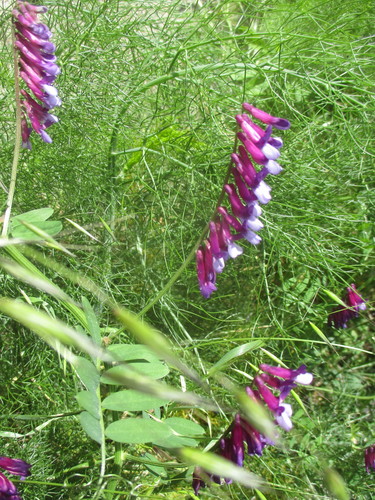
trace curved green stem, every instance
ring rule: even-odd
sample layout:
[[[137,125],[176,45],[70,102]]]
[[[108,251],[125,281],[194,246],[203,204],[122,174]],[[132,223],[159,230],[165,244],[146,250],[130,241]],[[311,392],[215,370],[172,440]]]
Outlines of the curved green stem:
[[[209,221],[204,228],[198,239],[186,258],[180,267],[173,275],[166,284],[157,294],[138,314],[138,316],[143,316],[154,304],[158,302],[163,295],[167,292],[178,279],[194,257],[197,250],[203,239],[206,235],[208,231],[209,225]],[[232,165],[232,161],[230,161],[228,167],[223,183],[223,187],[218,199],[214,210],[209,220],[210,222],[215,216],[218,208],[221,204],[224,198],[225,194],[224,186],[226,185],[229,179],[231,172]],[[236,135],[233,151],[235,152],[237,145],[237,137]]]
[[[204,228],[197,241],[182,264],[165,285],[157,294],[138,314],[140,318],[156,304],[178,279],[194,257],[195,253],[208,230],[209,221]],[[116,153],[117,139],[122,118],[124,115],[129,105],[129,100],[120,109],[112,131],[110,142],[110,151],[109,166],[111,171],[114,171]],[[168,73],[149,82],[132,92],[128,97],[129,99],[141,94],[148,89],[172,79],[181,76],[185,76],[186,70],[182,71],[176,71]],[[231,173],[232,161],[230,161],[224,181],[222,190],[217,202],[215,209],[210,217],[209,222],[213,219],[216,213],[217,209],[221,204],[225,195],[224,186],[227,182]],[[209,68],[214,69],[221,68],[228,65],[224,63],[218,63],[207,65],[199,65],[193,68],[194,71],[203,71]],[[121,328],[112,335],[112,339],[125,330]],[[233,66],[246,69],[246,65],[242,63]],[[235,152],[237,145],[237,135],[234,144],[233,152]]]
[[[15,43],[15,34],[14,25],[12,22],[12,38],[14,61],[15,89],[16,113],[16,125],[15,142],[11,175],[11,177],[8,194],[2,232],[2,237],[6,237],[7,235],[15,190],[17,174],[21,145],[21,107],[20,96],[19,77],[18,58],[14,43]]]

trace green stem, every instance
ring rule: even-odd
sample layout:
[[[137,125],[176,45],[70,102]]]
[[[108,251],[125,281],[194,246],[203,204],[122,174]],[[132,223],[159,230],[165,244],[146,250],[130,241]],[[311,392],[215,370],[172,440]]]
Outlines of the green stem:
[[[198,239],[185,260],[177,271],[173,275],[167,283],[157,294],[138,314],[141,318],[146,312],[150,310],[172,286],[178,279],[194,257],[197,250],[203,239],[206,235],[208,231],[209,226],[209,222],[208,222],[204,228]],[[221,204],[224,198],[225,194],[224,187],[227,183],[231,174],[232,165],[232,161],[230,161],[228,167],[223,183],[222,190],[217,201],[216,206],[209,220],[210,221],[214,219],[218,208]],[[234,152],[236,151],[237,143],[237,134],[236,136],[233,151]]]
[[[178,279],[194,257],[197,249],[208,232],[209,223],[208,221],[195,244],[182,264],[169,280],[167,283],[156,295],[137,315],[139,317],[143,316],[159,301]],[[229,178],[231,174],[232,164],[232,159],[229,163],[225,177],[223,182],[223,186],[214,210],[209,220],[209,221],[213,220],[217,212],[217,208],[221,205],[225,195],[224,185],[228,183]],[[123,326],[111,335],[112,340],[125,330]],[[237,134],[234,143],[233,152],[235,152],[237,147]]]
[[[2,233],[2,237],[7,237],[9,224],[13,202],[16,184],[18,165],[20,155],[21,141],[21,117],[22,119],[21,108],[19,79],[18,56],[15,47],[15,32],[14,25],[12,22],[12,39],[14,62],[15,88],[16,114],[16,125],[15,142],[11,175],[11,177],[4,218]]]
[[[204,228],[198,239],[185,260],[178,270],[174,274],[167,283],[157,294],[137,315],[141,317],[154,306],[172,286],[178,279],[194,257],[195,253],[208,230],[209,222],[208,222]],[[128,102],[123,105],[118,114],[112,133],[110,143],[110,150],[109,165],[110,171],[114,171],[115,161],[117,141],[121,120],[130,104]],[[180,76],[186,76],[190,71],[176,71],[166,74],[147,83],[130,93],[129,99],[141,94],[150,88]],[[209,220],[213,219],[216,213],[218,206],[220,206],[225,196],[224,185],[227,183],[231,173],[232,161],[230,161],[225,178],[223,183],[223,187],[215,208]],[[229,65],[226,62],[206,65],[198,65],[191,69],[191,71],[199,72],[209,69],[220,69]],[[125,330],[125,328],[119,328],[111,337],[112,339]],[[234,67],[246,69],[247,65],[241,63],[229,66]],[[236,135],[233,152],[235,152],[237,144],[237,137]]]

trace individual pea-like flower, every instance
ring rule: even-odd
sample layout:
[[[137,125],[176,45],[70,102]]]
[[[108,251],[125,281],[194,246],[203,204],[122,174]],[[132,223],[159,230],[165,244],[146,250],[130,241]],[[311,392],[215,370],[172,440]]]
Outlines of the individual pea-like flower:
[[[47,8],[43,6],[36,6],[24,1],[18,0],[13,13],[16,40],[15,47],[19,56],[19,72],[20,76],[37,101],[26,90],[21,89],[22,98],[21,102],[22,110],[21,128],[22,144],[24,148],[31,149],[30,136],[32,130],[39,134],[44,142],[51,143],[52,139],[45,130],[53,124],[57,122],[58,118],[49,112],[55,107],[62,105],[57,90],[53,84],[61,69],[56,65],[55,45],[49,41],[52,35],[47,26],[39,21],[38,14],[47,12]],[[29,120],[31,127],[27,124]]]
[[[216,217],[209,224],[209,237],[196,253],[199,288],[203,296],[208,299],[216,288],[216,274],[222,272],[225,266],[225,262],[230,258],[234,259],[243,253],[242,247],[236,241],[243,239],[254,245],[258,245],[261,241],[261,237],[257,234],[264,226],[259,218],[262,213],[261,205],[267,204],[271,199],[271,188],[264,180],[269,174],[278,175],[283,169],[277,161],[280,155],[280,149],[283,145],[282,139],[278,137],[272,137],[272,127],[286,129],[290,127],[289,120],[274,117],[244,102],[243,108],[255,118],[269,125],[265,130],[260,126],[252,121],[246,113],[236,116],[236,120],[241,130],[237,135],[242,143],[236,152],[231,155],[233,167],[231,171],[233,182],[225,184],[223,188],[228,198],[230,209],[223,206],[218,207]],[[254,163],[261,166],[260,171],[254,167]]]
[[[370,468],[371,469],[375,470],[375,445],[373,445],[365,449],[364,454],[365,465],[367,473],[371,472]]]
[[[20,459],[14,459],[7,457],[0,457],[0,468],[5,470],[12,474],[20,476],[21,481],[31,474],[30,469],[31,465]],[[0,500],[22,500],[16,487],[4,474],[0,472]]]
[[[247,395],[258,404],[262,404],[270,410],[274,416],[276,425],[289,432],[292,428],[292,406],[284,401],[292,389],[299,385],[310,385],[313,380],[313,375],[307,371],[306,365],[302,365],[295,370],[278,366],[276,367],[266,364],[261,364],[260,369],[264,372],[254,377],[255,390],[250,387],[245,388]],[[262,456],[265,446],[274,444],[269,438],[263,435],[248,422],[245,417],[237,412],[230,427],[218,441],[216,446],[218,454],[242,468],[245,454]],[[193,486],[196,496],[201,487],[205,487],[207,481],[213,481],[220,484],[220,478],[209,474],[197,466],[193,475]],[[366,466],[375,467],[375,446],[369,448],[370,452],[365,456]],[[231,483],[230,479],[223,478],[226,483]]]
[[[328,325],[330,326],[334,325],[335,328],[347,328],[348,321],[358,316],[360,311],[366,310],[366,305],[365,301],[357,292],[355,284],[351,284],[346,290],[346,296],[344,300],[346,306],[339,306],[334,312],[329,315],[328,320]]]

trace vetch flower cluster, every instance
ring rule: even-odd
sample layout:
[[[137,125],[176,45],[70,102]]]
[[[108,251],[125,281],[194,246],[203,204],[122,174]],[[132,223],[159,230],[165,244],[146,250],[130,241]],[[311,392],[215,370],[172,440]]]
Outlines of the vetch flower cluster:
[[[353,318],[358,317],[360,311],[366,310],[366,304],[363,298],[357,293],[355,284],[351,284],[347,289],[347,293],[344,301],[347,307],[341,306],[328,316],[328,325],[330,326],[334,325],[336,329],[337,328],[347,328],[347,322]]]
[[[47,26],[39,21],[38,14],[47,12],[47,8],[43,6],[36,6],[24,1],[19,0],[13,12],[16,39],[15,46],[19,56],[19,72],[20,76],[37,101],[25,90],[21,88],[22,100],[21,98],[22,114],[21,124],[22,144],[24,148],[31,149],[30,137],[32,130],[41,136],[44,142],[51,143],[52,139],[45,130],[59,119],[50,112],[54,107],[61,105],[61,101],[53,84],[61,69],[56,65],[55,45],[49,41],[52,35]],[[28,120],[32,126],[29,127]]]
[[[30,469],[31,465],[20,459],[14,459],[7,457],[0,457],[0,468],[4,469],[12,474],[20,476],[21,481],[31,474]],[[21,495],[20,497],[16,487],[4,474],[0,472],[0,500],[22,500]]]
[[[375,470],[375,445],[373,445],[367,448],[366,448],[364,453],[365,465],[367,473],[370,473],[370,469],[371,469]]]
[[[296,370],[280,367],[276,367],[261,363],[260,368],[263,372],[254,378],[255,388],[246,387],[247,395],[256,402],[268,407],[274,417],[275,424],[285,430],[290,431],[293,427],[291,417],[293,412],[290,404],[285,402],[286,397],[298,384],[305,385],[311,385],[314,376],[307,372],[306,366],[302,365]],[[246,450],[248,455],[262,455],[264,446],[275,444],[256,429],[240,414],[236,414],[230,429],[230,433],[226,433],[218,442],[218,453],[242,468]],[[193,488],[197,496],[200,488],[205,486],[205,478],[220,484],[220,477],[205,473],[201,468],[197,467],[193,475]],[[225,483],[230,483],[231,479],[225,479]]]
[[[260,244],[261,237],[256,233],[264,227],[259,218],[262,212],[260,205],[268,203],[271,199],[271,188],[264,180],[269,174],[276,175],[281,172],[282,168],[277,161],[283,142],[281,138],[271,136],[273,127],[284,130],[290,127],[289,120],[275,117],[245,102],[242,107],[254,118],[268,125],[265,130],[253,121],[246,113],[236,116],[236,120],[241,130],[237,135],[242,143],[239,147],[237,152],[231,155],[231,159],[234,166],[231,171],[234,182],[224,185],[230,206],[230,211],[224,206],[218,207],[217,214],[214,220],[209,223],[209,236],[196,252],[197,270],[200,291],[206,299],[216,290],[216,274],[222,272],[225,266],[225,261],[231,258],[235,258],[243,253],[243,249],[236,242],[241,239],[245,239],[254,245]],[[258,172],[255,168],[253,162],[263,167]]]

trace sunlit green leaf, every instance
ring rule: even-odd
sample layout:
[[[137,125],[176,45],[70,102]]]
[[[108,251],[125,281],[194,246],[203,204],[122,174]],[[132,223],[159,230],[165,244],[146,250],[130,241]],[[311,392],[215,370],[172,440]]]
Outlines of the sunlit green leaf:
[[[326,295],[330,297],[333,301],[342,306],[346,308],[347,308],[347,306],[343,300],[335,294],[329,290],[324,288],[322,289],[326,294]]]
[[[81,391],[75,396],[80,406],[98,420],[100,418],[99,409],[99,403],[98,398],[95,392],[89,391]]]
[[[146,360],[150,362],[154,361],[158,361],[159,359],[152,350],[148,347],[144,345],[140,344],[112,344],[108,346],[108,350],[115,355],[116,358],[122,361],[137,360]]]
[[[316,325],[311,322],[309,322],[310,325],[320,338],[321,338],[327,343],[331,345],[330,341],[328,339],[324,334]]]
[[[137,418],[126,418],[114,422],[109,425],[105,431],[105,435],[114,441],[130,444],[144,444],[166,439],[172,436],[172,429],[163,423],[151,419]]]
[[[138,341],[148,346],[162,359],[174,366],[191,379],[201,386],[206,384],[203,382],[195,371],[188,367],[174,354],[171,342],[160,332],[146,323],[142,321],[133,313],[123,308],[117,307],[112,311],[115,315],[127,329]]]
[[[18,224],[13,228],[11,232],[12,236],[16,238],[20,238],[28,240],[40,240],[44,237],[43,232],[50,236],[56,236],[62,229],[62,223],[59,221],[44,221],[42,222],[29,223],[21,224],[23,223]],[[31,228],[36,227],[36,229],[34,232]],[[41,232],[36,231],[39,229]]]
[[[96,356],[102,359],[110,360],[112,358],[90,340],[92,339],[77,331],[61,321],[51,317],[47,314],[19,301],[4,298],[0,298],[0,311],[14,319],[36,333],[47,342],[51,344],[51,339],[55,339],[64,344],[75,347],[83,351],[92,356]]]
[[[135,390],[124,390],[111,394],[102,401],[102,407],[107,409],[121,411],[136,411],[147,410],[166,405],[169,400],[163,400]]]
[[[79,378],[89,391],[95,392],[98,386],[100,381],[100,377],[99,373],[93,363],[87,359],[79,356],[77,356],[74,363],[74,367],[76,371]]]
[[[169,426],[176,432],[184,436],[197,436],[205,434],[205,429],[201,426],[195,422],[186,418],[176,417],[167,418],[164,422]]]
[[[159,361],[155,362],[143,362],[134,362],[116,366],[109,369],[105,371],[101,379],[102,382],[107,384],[114,385],[118,385],[118,383],[113,376],[129,376],[131,373],[133,376],[137,373],[150,377],[154,379],[159,379],[165,377],[169,372],[168,366],[163,363]]]
[[[78,416],[81,425],[89,437],[100,444],[102,443],[102,434],[100,422],[97,418],[94,417],[89,413],[85,411]]]
[[[12,217],[11,221],[12,225],[21,224],[20,219],[31,223],[35,223],[41,221],[45,221],[52,216],[54,210],[49,207],[42,208],[33,210]]]

